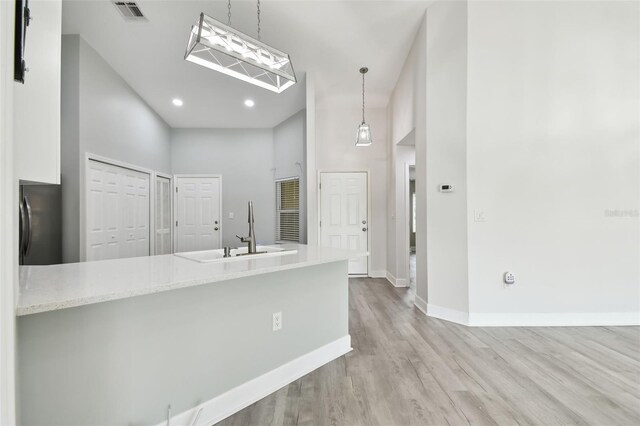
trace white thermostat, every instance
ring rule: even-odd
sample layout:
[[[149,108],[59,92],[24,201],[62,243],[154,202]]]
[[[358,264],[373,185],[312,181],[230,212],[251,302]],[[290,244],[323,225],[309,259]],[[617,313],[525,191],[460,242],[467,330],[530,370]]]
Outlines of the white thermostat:
[[[439,185],[439,191],[444,193],[448,193],[453,191],[453,186],[450,184],[443,184]]]

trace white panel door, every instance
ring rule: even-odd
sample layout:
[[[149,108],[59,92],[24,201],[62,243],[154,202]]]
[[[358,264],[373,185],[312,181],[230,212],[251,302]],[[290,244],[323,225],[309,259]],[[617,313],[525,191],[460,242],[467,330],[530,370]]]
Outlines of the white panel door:
[[[183,252],[216,249],[221,248],[221,192],[220,177],[185,177],[181,176],[175,178],[177,191],[176,196],[176,252]]]
[[[320,245],[327,247],[359,250],[366,251],[368,246],[368,231],[369,227],[368,216],[367,183],[367,174],[363,172],[349,172],[345,173],[321,173],[320,202],[321,217],[320,230]],[[367,257],[362,257],[357,259],[349,261],[349,274],[368,274]]]
[[[171,187],[171,179],[160,176],[156,176],[155,189],[156,189],[155,208],[155,255],[169,254],[172,252],[171,239],[171,200],[172,196]]]
[[[86,237],[87,241],[86,252],[86,261],[142,256],[150,255],[149,237],[150,233],[150,175],[145,173],[96,161],[90,160],[88,164],[86,190]]]

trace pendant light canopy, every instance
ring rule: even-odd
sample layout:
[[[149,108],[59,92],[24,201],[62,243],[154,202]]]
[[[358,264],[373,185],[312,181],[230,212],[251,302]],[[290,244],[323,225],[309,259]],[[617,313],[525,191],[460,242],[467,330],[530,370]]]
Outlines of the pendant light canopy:
[[[289,55],[265,44],[231,27],[230,1],[229,3],[228,26],[202,12],[196,24],[192,26],[185,56],[185,60],[201,65],[275,92],[280,93],[297,82]],[[258,38],[260,38],[260,5],[258,0]]]
[[[364,87],[365,79],[365,75],[368,71],[368,68],[364,67],[359,70],[362,75],[362,123],[358,126],[356,142],[356,146],[369,146],[372,144],[372,140],[370,127],[365,121],[365,85]]]

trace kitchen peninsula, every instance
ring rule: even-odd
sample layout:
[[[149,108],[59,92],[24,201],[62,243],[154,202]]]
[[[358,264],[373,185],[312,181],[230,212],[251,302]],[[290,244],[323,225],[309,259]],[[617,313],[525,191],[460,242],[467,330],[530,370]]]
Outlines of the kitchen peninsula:
[[[348,261],[366,253],[293,244],[280,246],[289,252],[279,256],[258,256],[215,262],[200,262],[175,255],[143,257],[49,266],[26,266],[21,268],[17,316],[21,424],[165,424],[169,415],[173,424],[212,424],[351,350],[348,323]]]

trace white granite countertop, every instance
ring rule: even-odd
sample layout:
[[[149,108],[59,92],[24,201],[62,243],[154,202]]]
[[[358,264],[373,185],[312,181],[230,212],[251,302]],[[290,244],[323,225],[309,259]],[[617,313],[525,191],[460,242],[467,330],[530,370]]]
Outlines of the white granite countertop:
[[[20,266],[19,294],[16,310],[16,316],[33,314],[150,294],[210,283],[350,259],[368,255],[364,252],[326,248],[294,244],[286,244],[278,247],[298,250],[296,254],[242,260],[220,263],[202,263],[172,255],[165,255],[43,266]]]

